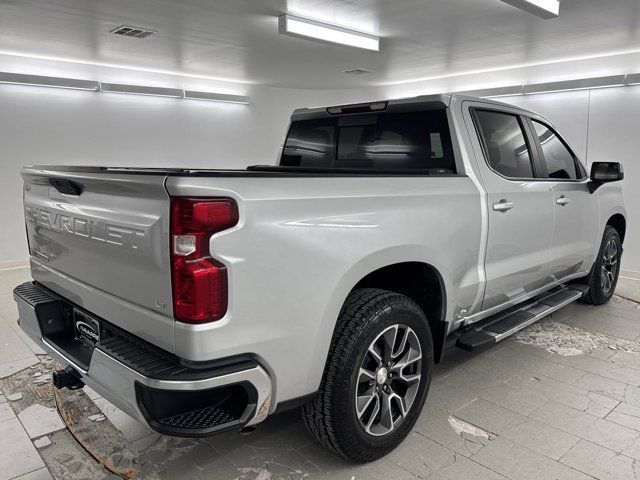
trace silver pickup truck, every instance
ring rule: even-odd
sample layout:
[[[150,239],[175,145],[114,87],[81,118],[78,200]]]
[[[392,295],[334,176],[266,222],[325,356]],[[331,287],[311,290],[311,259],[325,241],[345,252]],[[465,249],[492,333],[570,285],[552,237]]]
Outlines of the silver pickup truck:
[[[15,287],[20,327],[66,368],[56,371],[53,381],[57,388],[79,388],[85,384],[157,432],[173,436],[202,437],[228,429],[253,427],[272,413],[299,406],[310,433],[334,453],[356,462],[370,461],[391,451],[411,430],[425,402],[434,367],[449,345],[473,351],[493,344],[577,299],[599,305],[610,300],[616,285],[626,227],[619,162],[594,162],[589,174],[554,126],[537,114],[496,102],[457,95],[434,96],[294,111],[277,166],[256,166],[241,170],[154,169],[36,166],[23,168],[24,208],[33,282]]]

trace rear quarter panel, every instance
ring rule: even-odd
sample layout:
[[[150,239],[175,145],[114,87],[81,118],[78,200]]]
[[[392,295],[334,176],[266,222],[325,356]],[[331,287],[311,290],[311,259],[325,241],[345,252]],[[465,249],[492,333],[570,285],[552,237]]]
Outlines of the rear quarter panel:
[[[241,178],[168,177],[166,186],[170,195],[232,197],[239,203],[240,221],[233,229],[214,235],[211,241],[211,254],[229,267],[229,310],[222,320],[206,325],[175,324],[175,354],[194,360],[206,360],[244,353],[256,354],[270,370],[276,385],[278,402],[313,392],[319,386],[332,335],[341,306],[354,285],[370,272],[391,264],[410,261],[425,262],[435,267],[442,276],[447,296],[447,319],[473,303],[478,291],[478,259],[481,240],[481,204],[477,186],[467,177],[313,177],[293,178]]]

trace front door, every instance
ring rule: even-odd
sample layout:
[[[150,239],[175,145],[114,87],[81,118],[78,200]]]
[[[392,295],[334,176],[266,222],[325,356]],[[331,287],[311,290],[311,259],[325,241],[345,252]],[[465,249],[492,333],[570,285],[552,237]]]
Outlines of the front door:
[[[527,128],[526,120],[515,111],[504,110],[489,110],[480,107],[472,109],[471,113],[482,151],[478,163],[478,169],[487,192],[488,224],[487,249],[485,263],[486,284],[482,310],[487,310],[512,301],[549,283],[551,260],[551,245],[554,220],[554,194],[551,183],[540,177],[540,166],[537,162],[537,154],[530,144],[525,133]]]
[[[548,125],[537,119],[531,119],[531,124],[545,175],[552,184],[554,198],[555,220],[551,251],[552,263],[550,272],[554,279],[558,280],[577,273],[588,272],[594,260],[602,234],[597,232],[597,224],[594,220],[598,215],[597,197],[590,193],[588,187],[588,178],[586,172],[564,140]]]

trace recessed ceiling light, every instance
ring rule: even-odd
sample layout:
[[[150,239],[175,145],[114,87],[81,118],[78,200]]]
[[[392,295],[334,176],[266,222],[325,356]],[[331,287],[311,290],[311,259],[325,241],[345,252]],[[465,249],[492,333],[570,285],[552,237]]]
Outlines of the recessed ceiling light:
[[[544,19],[549,19],[558,17],[559,13],[559,7],[560,5],[559,0],[502,0],[503,2],[525,11],[531,13]]]
[[[311,39],[325,43],[331,43],[345,45],[358,48],[375,51],[379,51],[379,46],[380,38],[374,35],[357,31],[334,25],[307,19],[287,14],[279,16],[279,33],[301,38]]]
[[[345,70],[343,73],[355,75],[359,75],[372,73],[372,71],[367,69],[361,68],[352,68],[354,69]]]

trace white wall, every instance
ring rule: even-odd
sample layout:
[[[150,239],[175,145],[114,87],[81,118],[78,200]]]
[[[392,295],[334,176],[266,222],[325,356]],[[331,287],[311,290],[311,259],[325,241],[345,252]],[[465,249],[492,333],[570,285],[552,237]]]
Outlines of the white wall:
[[[589,161],[619,161],[623,163],[625,171],[624,191],[628,216],[628,223],[622,267],[633,272],[640,272],[640,86],[624,88],[593,90],[591,96],[589,123]]]
[[[536,112],[548,118],[562,133],[580,159],[584,161],[587,157],[587,148],[589,105],[589,91],[575,91],[571,92],[509,97],[495,99],[508,103],[514,104]]]
[[[625,171],[624,192],[628,217],[622,268],[632,272],[640,272],[640,86],[591,90],[511,97],[504,97],[503,101],[521,106],[537,112],[549,118],[563,133],[579,155],[589,165],[595,161],[618,161],[623,163]]]
[[[135,166],[171,166],[217,168],[241,168],[251,164],[274,162],[291,111],[298,106],[313,106],[403,96],[401,87],[380,89],[321,91],[253,87],[244,92],[250,95],[252,103],[248,106],[147,97],[61,90],[32,87],[0,85],[0,263],[27,258],[27,253],[23,233],[19,171],[23,165],[37,163]],[[623,269],[640,272],[640,161],[637,154],[640,150],[640,86],[502,98],[540,113],[555,123],[583,159],[622,161],[625,166],[625,191],[629,218]],[[422,93],[422,88],[405,92],[412,94]]]
[[[21,205],[22,185],[19,172],[22,166],[35,163],[122,166],[170,166],[212,168],[241,168],[253,164],[273,164],[292,109],[302,105],[323,105],[340,96],[335,93],[305,90],[285,90],[273,88],[252,88],[250,106],[116,94],[108,94],[26,86],[0,85],[0,263],[24,259],[28,256],[25,239]]]

